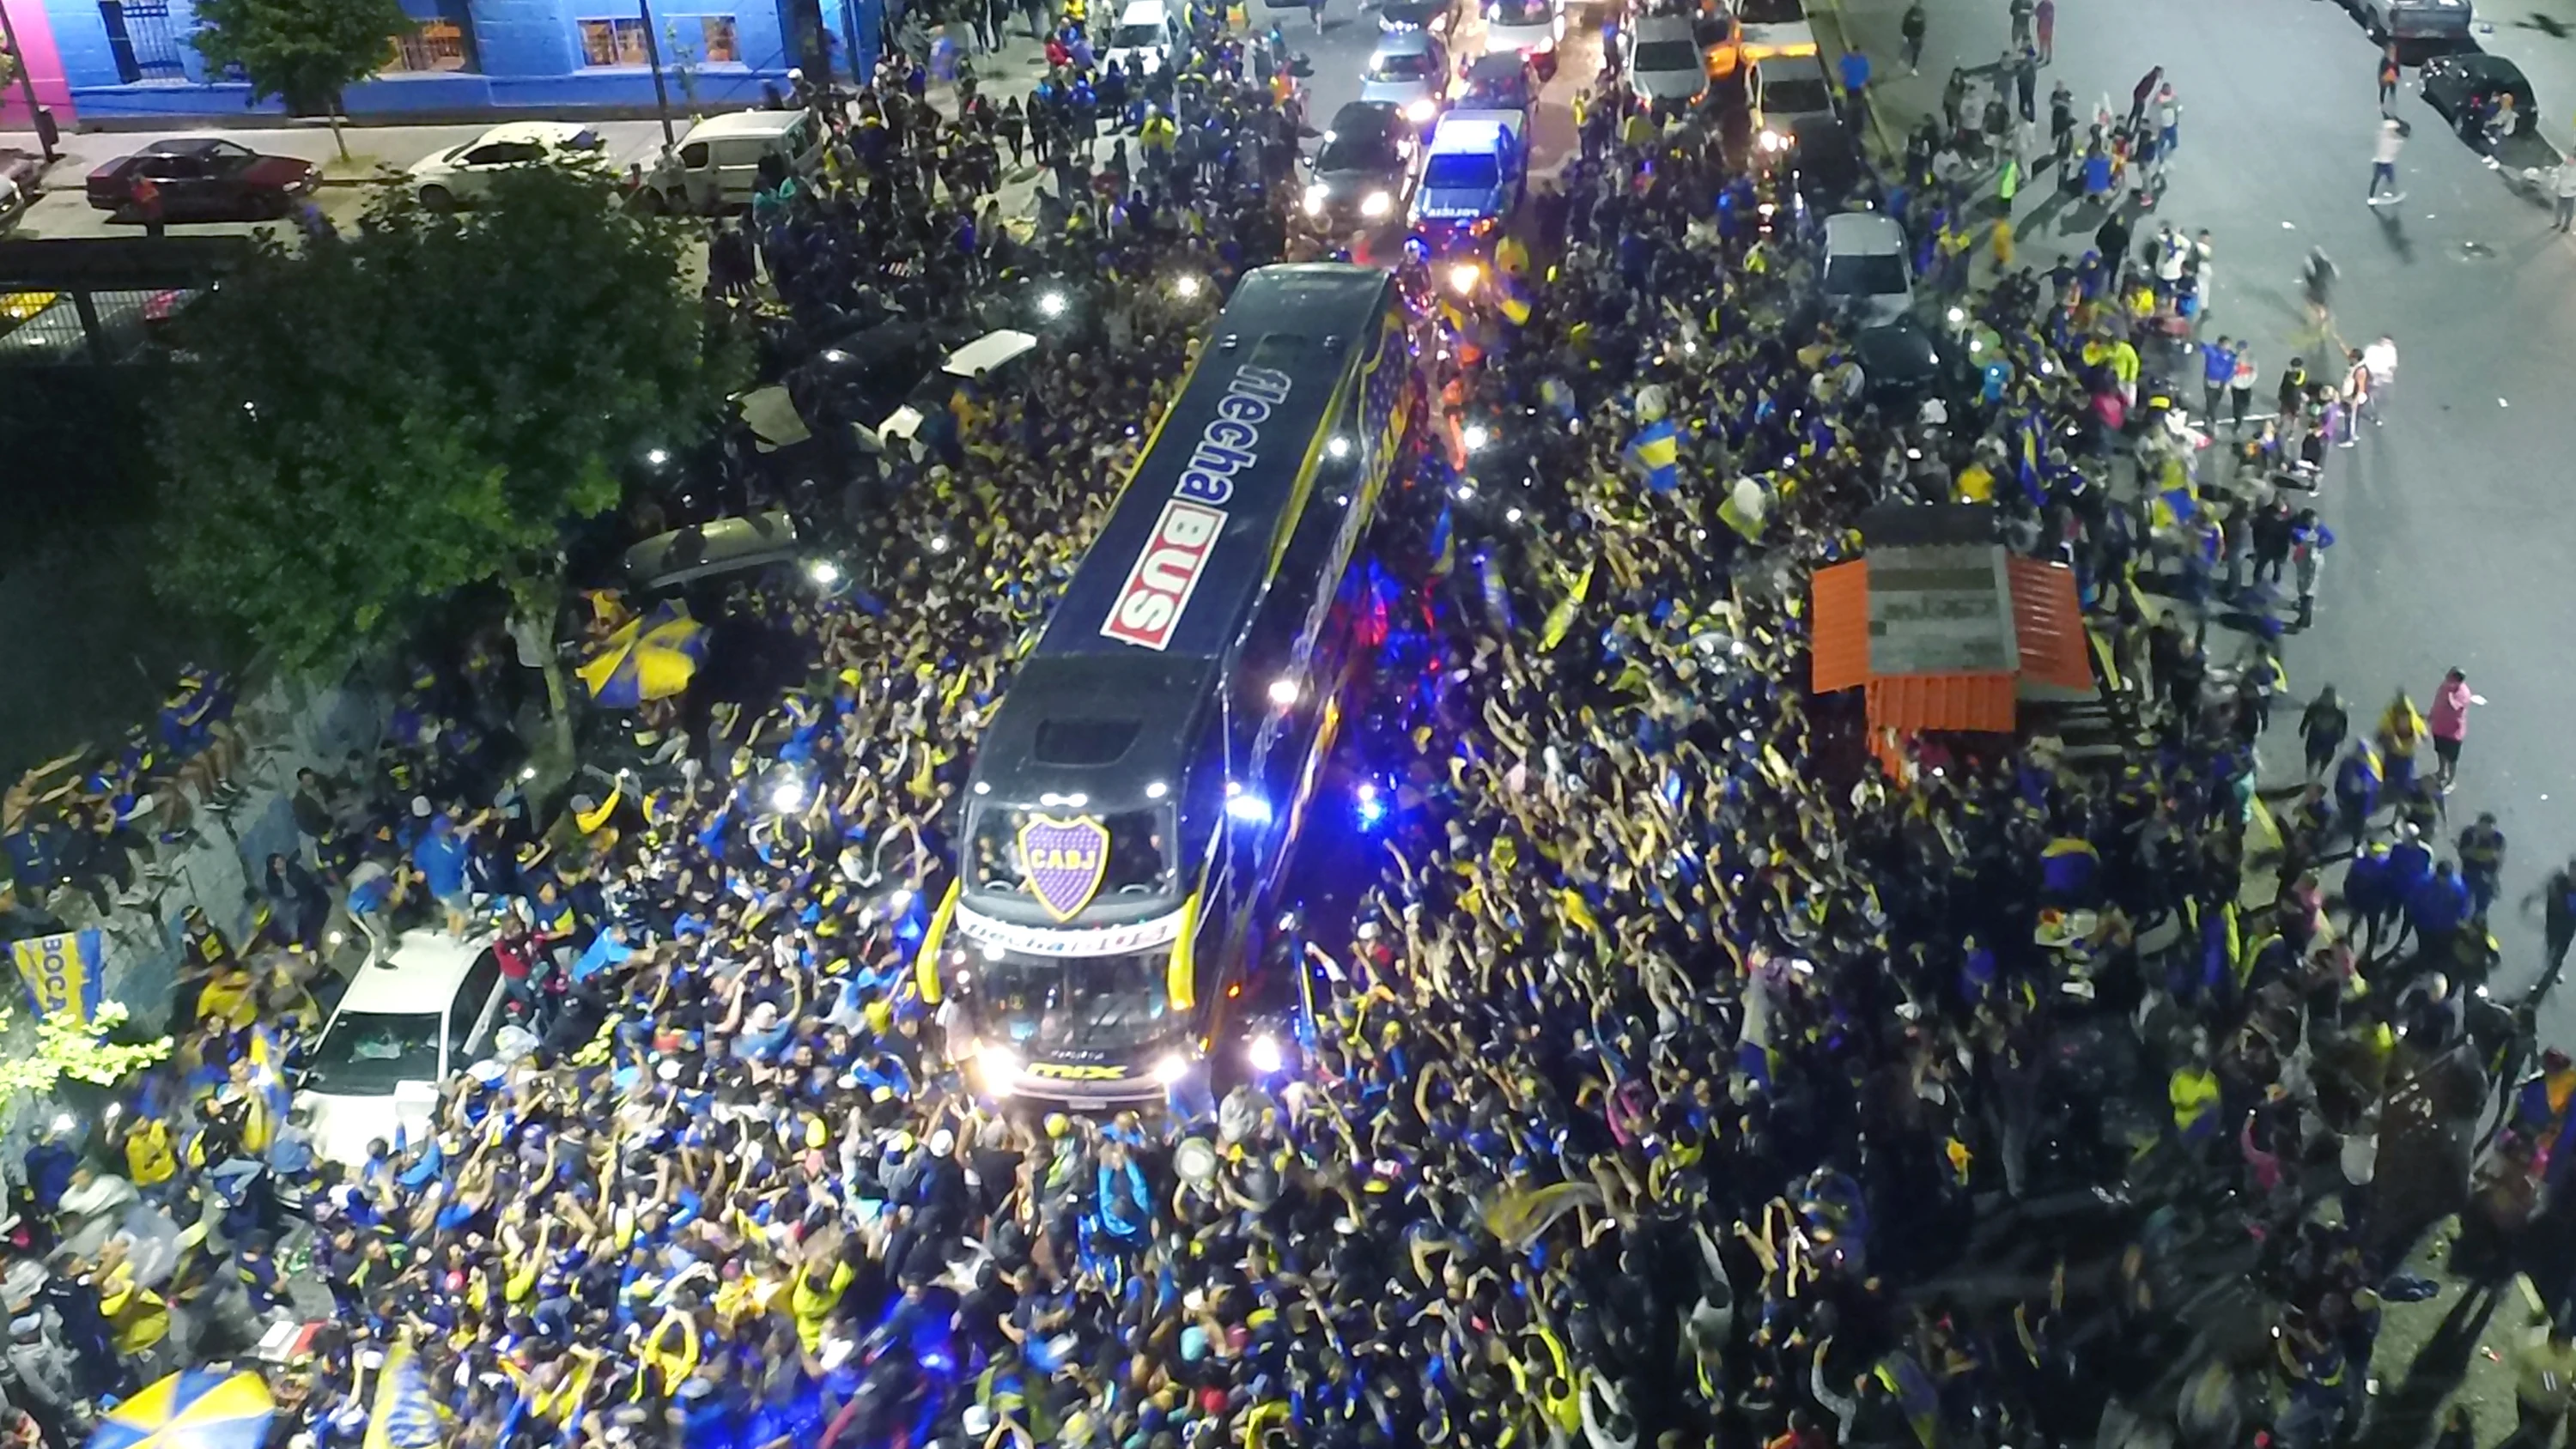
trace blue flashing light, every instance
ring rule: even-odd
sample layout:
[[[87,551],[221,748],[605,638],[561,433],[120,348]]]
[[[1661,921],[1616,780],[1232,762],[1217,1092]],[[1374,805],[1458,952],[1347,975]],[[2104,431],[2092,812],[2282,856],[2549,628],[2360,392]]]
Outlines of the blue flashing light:
[[[1246,792],[1229,795],[1225,807],[1227,815],[1238,822],[1253,824],[1267,824],[1272,818],[1272,810],[1268,802],[1259,795]]]
[[[1376,785],[1372,782],[1360,785],[1357,792],[1357,811],[1359,822],[1363,829],[1373,830],[1381,824],[1386,814],[1385,803]]]

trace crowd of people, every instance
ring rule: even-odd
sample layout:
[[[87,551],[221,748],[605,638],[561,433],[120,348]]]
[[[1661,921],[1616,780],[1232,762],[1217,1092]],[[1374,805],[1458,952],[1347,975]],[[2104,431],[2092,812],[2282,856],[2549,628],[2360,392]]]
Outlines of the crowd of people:
[[[1544,280],[1515,243],[1493,260],[1533,300],[1522,321],[1455,300],[1422,328],[1436,418],[1407,460],[1378,549],[1408,590],[1352,744],[1357,769],[1392,782],[1381,851],[1295,1061],[1192,1112],[1072,1115],[971,1096],[910,981],[976,738],[1232,278],[1291,245],[1271,161],[1181,161],[1169,132],[1130,170],[1079,137],[1110,182],[1062,187],[1028,241],[987,220],[988,164],[940,165],[1019,134],[923,116],[900,63],[873,95],[823,104],[849,152],[820,182],[773,185],[710,290],[777,302],[804,343],[877,306],[935,316],[980,275],[1043,269],[1078,295],[1024,387],[961,394],[917,455],[890,458],[874,569],[719,587],[715,658],[688,699],[635,719],[636,770],[586,775],[555,822],[519,796],[502,640],[431,652],[373,756],[299,782],[300,859],[281,858],[250,940],[194,920],[178,1050],[83,1144],[49,1140],[28,1160],[0,1390],[51,1449],[77,1444],[89,1408],[181,1363],[253,1359],[276,1321],[328,1320],[269,1352],[277,1444],[898,1446],[1934,1445],[2085,1440],[2113,1409],[2214,1447],[2262,1425],[2302,1449],[2358,1426],[2382,1294],[2406,1295],[2405,1247],[2470,1191],[2466,1144],[2493,1085],[2504,1102],[2494,1203],[2566,1169],[2576,1070],[2552,1054],[2524,1087],[2531,1025],[2478,993],[2504,843],[2486,820],[2441,860],[2442,792],[2475,700],[2458,674],[2357,742],[2330,691],[2301,720],[2311,779],[2365,756],[2274,822],[2258,753],[2284,680],[2260,578],[2296,558],[2304,621],[2326,532],[2280,499],[2273,469],[2146,412],[2142,372],[2189,359],[2151,325],[2178,291],[2125,242],[2048,279],[2025,267],[1954,287],[1976,371],[1907,391],[1871,375],[1849,322],[1816,306],[1817,226],[1696,123],[1597,126],[1537,220],[1565,251]],[[2131,746],[2103,765],[2038,740],[1873,737],[1854,698],[1807,690],[1810,571],[1865,550],[1872,509],[1962,502],[1990,508],[1998,542],[2077,573]],[[332,973],[398,953],[406,931],[492,943],[508,1029],[411,1130],[345,1164],[318,1157],[280,1076]],[[1181,125],[1259,134],[1279,103],[1250,47],[1208,40],[1171,98]],[[1876,198],[1935,244],[1973,197],[1939,141]],[[2255,583],[2195,589],[2231,557],[2201,525],[2243,510]],[[2576,934],[2576,886],[2550,884],[2554,949]],[[2427,738],[2442,766],[2391,781]],[[2243,655],[2210,658],[2237,606]],[[2319,872],[2357,848],[2339,897]]]

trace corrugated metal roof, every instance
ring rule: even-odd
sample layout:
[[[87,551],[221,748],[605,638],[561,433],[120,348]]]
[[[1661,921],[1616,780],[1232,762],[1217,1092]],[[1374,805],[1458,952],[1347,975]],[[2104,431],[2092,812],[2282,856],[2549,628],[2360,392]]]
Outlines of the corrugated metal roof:
[[[2009,733],[2016,729],[2016,698],[2014,677],[2004,673],[1911,674],[1875,679],[1867,685],[1867,719],[1871,726],[1906,730],[1931,730]]]
[[[1857,560],[1823,567],[1812,575],[1811,689],[1820,695],[1864,685],[1870,680],[1870,578],[1867,560]]]
[[[2088,692],[2095,688],[2088,639],[2071,569],[2032,558],[2014,557],[2007,561],[2020,662],[2019,677],[2024,683]]]

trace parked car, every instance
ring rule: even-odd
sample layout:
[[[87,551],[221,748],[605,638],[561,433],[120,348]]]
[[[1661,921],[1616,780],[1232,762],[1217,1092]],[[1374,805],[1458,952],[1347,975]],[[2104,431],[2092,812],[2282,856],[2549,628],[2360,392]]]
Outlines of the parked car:
[[[2457,128],[2468,118],[2482,118],[2509,95],[2517,114],[2514,135],[2529,132],[2538,124],[2538,110],[2532,86],[2512,61],[2500,56],[2472,51],[2429,58],[2421,68],[2420,87],[2424,102]]]
[[[1447,46],[1439,36],[1420,29],[1384,35],[1365,66],[1359,99],[1394,104],[1407,120],[1418,127],[1428,127],[1438,116],[1447,101],[1450,72]]]
[[[501,1004],[498,965],[489,948],[426,930],[403,935],[384,959],[359,967],[309,1054],[294,1101],[310,1111],[315,1149],[326,1159],[353,1165],[365,1163],[371,1141],[391,1142],[399,1131],[422,1141],[443,1085],[489,1047]]]
[[[1388,102],[1354,101],[1337,110],[1314,159],[1302,206],[1306,215],[1331,228],[1357,222],[1383,222],[1401,214],[1409,200],[1421,157],[1421,142],[1396,105]]]
[[[1821,289],[1829,305],[1856,315],[1865,326],[1893,322],[1909,313],[1913,302],[1903,229],[1895,220],[1879,212],[1853,211],[1827,216]]]
[[[698,122],[681,138],[672,167],[656,171],[646,193],[646,206],[659,211],[705,213],[748,208],[759,185],[763,163],[773,161],[791,175],[807,173],[819,159],[824,138],[811,110],[750,110],[722,113]]]
[[[2375,42],[2430,40],[2464,40],[2471,36],[2474,10],[2469,0],[2346,0]]]
[[[1739,50],[1742,61],[1753,62],[1775,56],[1814,55],[1820,53],[1816,38],[1800,0],[1740,0],[1735,10],[1739,28]]]
[[[1186,33],[1179,15],[1162,0],[1132,0],[1120,11],[1119,20],[1103,58],[1103,65],[1116,63],[1125,75],[1136,77],[1154,74],[1166,68]]]
[[[90,206],[125,219],[136,216],[132,190],[137,179],[149,176],[158,188],[161,218],[168,222],[249,221],[286,217],[319,182],[319,168],[302,159],[262,154],[225,138],[181,137],[154,142],[139,151],[105,163],[88,174],[85,185]]]
[[[1650,111],[1665,112],[1695,107],[1707,96],[1709,77],[1691,18],[1685,16],[1652,16],[1639,19],[1619,33],[1626,48],[1625,69],[1630,92]]]
[[[424,158],[408,168],[408,181],[425,207],[441,211],[487,198],[494,178],[525,167],[548,164],[598,164],[604,141],[598,132],[577,122],[509,122],[491,128],[474,140]]]
[[[0,179],[14,184],[23,196],[31,200],[42,192],[42,180],[47,164],[43,156],[19,148],[0,146]]]

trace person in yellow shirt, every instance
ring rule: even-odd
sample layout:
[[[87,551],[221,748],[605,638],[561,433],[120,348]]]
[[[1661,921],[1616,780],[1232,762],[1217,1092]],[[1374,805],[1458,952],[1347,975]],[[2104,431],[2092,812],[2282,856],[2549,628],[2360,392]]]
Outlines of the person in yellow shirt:
[[[146,1114],[136,1118],[125,1137],[124,1150],[129,1180],[139,1189],[151,1189],[175,1176],[176,1160],[172,1136],[167,1122],[157,1116]]]
[[[2115,342],[2110,350],[2110,365],[2125,404],[2135,407],[2136,389],[2141,367],[2140,357],[2134,346],[2124,338]]]
[[[1954,500],[1963,503],[1992,503],[1995,478],[1981,455],[1969,463],[1957,476],[1954,483]]]

